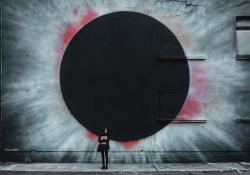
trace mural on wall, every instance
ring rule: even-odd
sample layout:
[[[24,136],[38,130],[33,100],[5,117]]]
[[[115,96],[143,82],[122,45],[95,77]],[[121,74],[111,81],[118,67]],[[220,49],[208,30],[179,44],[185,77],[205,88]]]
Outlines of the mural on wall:
[[[189,71],[188,64],[181,46],[176,37],[163,25],[153,18],[147,16],[139,13],[131,12],[117,12],[111,14],[105,15],[93,20],[76,33],[70,42],[63,56],[60,72],[60,83],[64,100],[70,112],[77,120],[81,124],[94,134],[99,135],[100,129],[104,126],[110,130],[110,136],[111,140],[120,141],[133,141],[145,138],[155,133],[164,127],[174,119],[180,111],[187,96],[189,85]],[[158,115],[169,119],[169,122],[165,124],[160,124],[156,122]],[[171,57],[171,60],[159,58],[158,54],[163,50]],[[183,60],[172,60],[181,56]],[[159,107],[163,108],[158,111]]]
[[[3,0],[3,96],[2,106],[3,114],[3,146],[5,151],[86,151],[95,151],[97,146],[97,137],[103,126],[109,127],[111,134],[110,146],[112,151],[215,151],[232,150],[241,151],[245,146],[246,142],[239,143],[243,136],[236,137],[230,134],[236,130],[233,124],[221,127],[220,121],[227,121],[217,116],[225,109],[220,104],[230,104],[225,102],[226,98],[216,99],[221,88],[217,84],[217,80],[210,80],[218,75],[218,62],[209,61],[207,57],[217,51],[209,52],[212,46],[207,46],[207,35],[214,32],[212,28],[214,17],[207,18],[208,9],[203,5],[188,5],[184,2],[170,1],[130,1],[118,3],[114,1],[62,1],[58,2],[50,0],[46,1],[7,1]],[[154,156],[138,158],[138,162],[142,160],[148,161],[164,159],[159,154]],[[211,122],[194,124],[185,122],[185,120],[205,120],[209,118]],[[168,119],[166,123],[157,123],[158,118]],[[87,158],[91,161],[98,160],[94,155]],[[174,123],[176,119],[183,119],[184,123]],[[80,161],[85,158],[75,154],[76,159]],[[63,156],[58,156],[58,160],[63,160]]]

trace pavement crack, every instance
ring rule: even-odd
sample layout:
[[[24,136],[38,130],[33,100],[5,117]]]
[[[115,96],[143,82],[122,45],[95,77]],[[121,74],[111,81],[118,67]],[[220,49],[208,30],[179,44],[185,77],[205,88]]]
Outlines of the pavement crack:
[[[232,170],[237,170],[241,175],[242,172],[238,169],[240,168],[229,168]]]
[[[159,166],[155,163],[153,163],[153,165],[157,172],[160,170]]]

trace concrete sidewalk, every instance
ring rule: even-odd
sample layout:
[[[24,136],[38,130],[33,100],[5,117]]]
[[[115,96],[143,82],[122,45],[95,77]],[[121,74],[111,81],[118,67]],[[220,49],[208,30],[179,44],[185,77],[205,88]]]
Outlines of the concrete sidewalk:
[[[170,174],[191,175],[204,174],[208,175],[213,174],[220,174],[233,175],[235,174],[250,175],[250,163],[243,162],[233,163],[122,163],[110,163],[107,170],[101,170],[102,163],[33,163],[29,164],[19,163],[9,162],[11,163],[4,163],[0,164],[0,174],[9,175],[13,174],[17,175],[41,175],[58,174],[62,175],[67,174],[67,175],[90,174],[110,174],[114,175],[129,174],[137,174],[135,175],[144,174],[150,175],[157,174]]]

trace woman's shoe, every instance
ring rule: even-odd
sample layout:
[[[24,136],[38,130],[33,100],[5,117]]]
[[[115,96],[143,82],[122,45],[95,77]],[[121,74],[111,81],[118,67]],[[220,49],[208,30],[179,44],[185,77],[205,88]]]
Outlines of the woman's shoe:
[[[106,167],[103,165],[101,169],[105,169]]]
[[[106,164],[105,169],[108,169],[108,166]]]

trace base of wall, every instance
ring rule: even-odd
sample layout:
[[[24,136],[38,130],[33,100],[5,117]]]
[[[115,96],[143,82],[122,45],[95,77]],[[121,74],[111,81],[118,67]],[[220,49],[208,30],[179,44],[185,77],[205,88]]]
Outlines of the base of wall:
[[[235,152],[231,151],[213,152],[115,152],[109,151],[109,162],[114,163],[188,163],[193,162],[193,163],[216,162],[250,162],[250,152]],[[27,157],[33,160],[31,161],[34,162],[59,163],[96,163],[101,162],[101,153],[97,152],[69,152],[64,151],[60,152],[40,151],[27,152],[23,151],[4,151],[3,154],[3,159],[13,162],[24,162]]]

